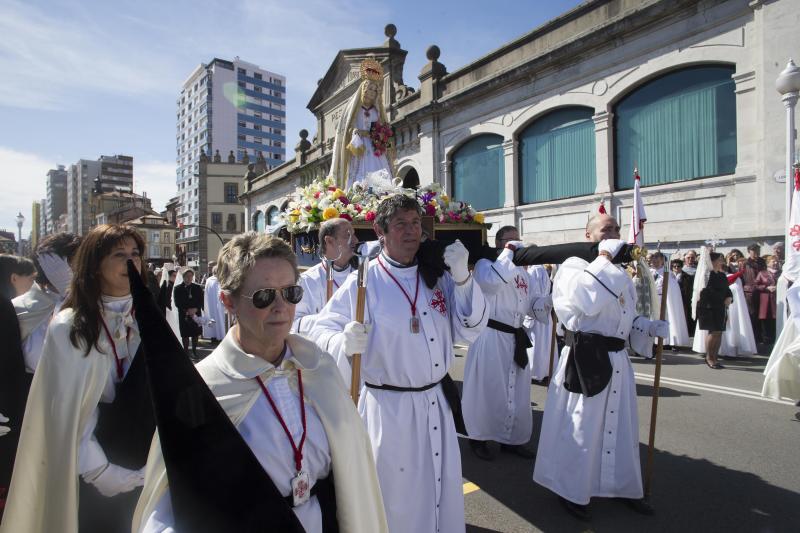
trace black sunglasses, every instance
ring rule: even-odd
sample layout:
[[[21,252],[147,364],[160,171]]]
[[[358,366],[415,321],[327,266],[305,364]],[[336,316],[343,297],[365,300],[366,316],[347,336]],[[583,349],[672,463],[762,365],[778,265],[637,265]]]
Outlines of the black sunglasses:
[[[250,296],[243,296],[252,300],[254,307],[262,310],[272,304],[275,300],[277,291],[281,292],[283,298],[287,303],[296,304],[300,302],[303,296],[303,288],[297,284],[280,288],[263,288],[256,291]]]

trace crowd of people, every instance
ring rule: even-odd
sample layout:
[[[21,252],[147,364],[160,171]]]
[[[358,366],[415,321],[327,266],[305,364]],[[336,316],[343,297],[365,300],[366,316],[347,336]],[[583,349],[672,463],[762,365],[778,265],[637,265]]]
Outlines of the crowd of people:
[[[718,368],[729,308],[738,294],[729,284],[741,284],[742,316],[764,342],[774,339],[775,289],[783,254],[762,259],[757,245],[748,248],[749,255],[688,252],[670,263],[673,296],[666,322],[637,314],[635,284],[619,263],[631,261],[632,248],[619,239],[619,223],[606,213],[589,217],[583,242],[541,248],[523,245],[517,227],[505,226],[496,231],[494,247],[470,269],[467,249],[458,241],[445,246],[424,236],[417,200],[398,194],[381,202],[373,225],[379,241],[357,248],[351,223],[343,218],[324,222],[318,232],[323,262],[300,275],[294,251],[282,239],[252,232],[226,242],[202,284],[194,283],[195,271],[167,263],[158,269],[145,261],[142,237],[125,225],[99,225],[83,237],[59,233],[41,241],[30,259],[0,255],[0,323],[7,350],[0,363],[0,496],[4,501],[0,532],[79,532],[253,531],[268,519],[281,531],[347,532],[465,531],[459,438],[467,438],[476,457],[491,462],[500,450],[528,463],[533,481],[552,491],[569,514],[589,521],[591,498],[614,496],[644,515],[654,511],[643,498],[635,382],[628,350],[650,354],[656,337],[675,347],[687,345],[696,328],[706,332],[703,349],[710,368]],[[534,382],[549,384],[538,450],[527,448],[533,432],[529,390]],[[449,374],[457,343],[469,344],[462,395]],[[659,252],[649,257],[656,288],[663,290],[665,257]],[[201,360],[196,349],[201,336],[217,341],[211,355]],[[698,258],[713,270],[697,293]],[[371,257],[359,273],[355,255]],[[349,392],[353,375],[357,376],[355,406]]]

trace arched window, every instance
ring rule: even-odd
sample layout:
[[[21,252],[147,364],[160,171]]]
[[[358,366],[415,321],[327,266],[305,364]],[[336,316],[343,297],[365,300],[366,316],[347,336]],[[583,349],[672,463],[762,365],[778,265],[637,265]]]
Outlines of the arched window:
[[[640,87],[620,101],[615,110],[616,189],[628,189],[633,187],[633,167],[638,167],[643,186],[695,179],[734,173],[737,157],[735,88],[732,76],[735,68],[726,66],[703,66],[687,68],[667,74]]]
[[[468,202],[477,210],[483,210],[501,207],[504,205],[505,197],[504,155],[502,146],[503,140],[502,136],[491,134],[486,134],[475,137],[467,142],[455,152],[452,158],[452,166],[454,198],[460,201]]]
[[[556,110],[538,119],[524,130],[519,137],[519,164],[521,184],[521,203],[530,203],[591,194],[596,190],[595,135],[593,117],[594,109],[582,107],[570,107]]]
[[[257,210],[254,215],[253,220],[253,230],[259,233],[263,233],[265,227],[264,214],[259,210]]]
[[[267,214],[267,226],[273,226],[279,222],[279,209],[275,206],[273,206],[268,209]]]

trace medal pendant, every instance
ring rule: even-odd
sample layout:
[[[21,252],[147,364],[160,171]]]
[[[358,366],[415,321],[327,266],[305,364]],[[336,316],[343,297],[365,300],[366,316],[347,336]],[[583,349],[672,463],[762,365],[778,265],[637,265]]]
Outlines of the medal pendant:
[[[291,481],[293,500],[294,507],[298,507],[308,501],[310,497],[310,481],[309,474],[304,471],[300,471]]]
[[[625,300],[623,296],[621,295],[620,294],[619,299],[620,304],[624,306],[625,304]]]
[[[420,333],[420,323],[418,318],[415,314],[410,320],[410,329],[411,333],[416,334]]]

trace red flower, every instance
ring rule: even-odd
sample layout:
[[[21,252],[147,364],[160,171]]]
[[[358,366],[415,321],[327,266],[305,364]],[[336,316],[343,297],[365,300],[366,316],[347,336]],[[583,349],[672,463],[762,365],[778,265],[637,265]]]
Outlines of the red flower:
[[[339,218],[345,219],[352,222],[353,219],[352,218],[348,213],[341,213],[339,216]]]
[[[336,191],[337,187],[335,186],[329,186],[328,189],[330,191]]]
[[[317,191],[314,195],[315,200],[316,199],[320,198],[321,194],[321,191]]]
[[[369,222],[370,222],[374,221],[376,217],[376,213],[372,211],[368,211],[366,215],[365,216],[365,220]]]
[[[431,216],[435,216],[436,212],[436,211],[435,207],[429,204],[428,203],[425,207],[426,215]]]
[[[342,196],[338,199],[342,205],[346,206],[350,203],[348,199],[344,196]]]
[[[359,205],[361,204],[354,204],[354,210],[355,208],[356,212],[361,213],[361,211],[364,209]]]

